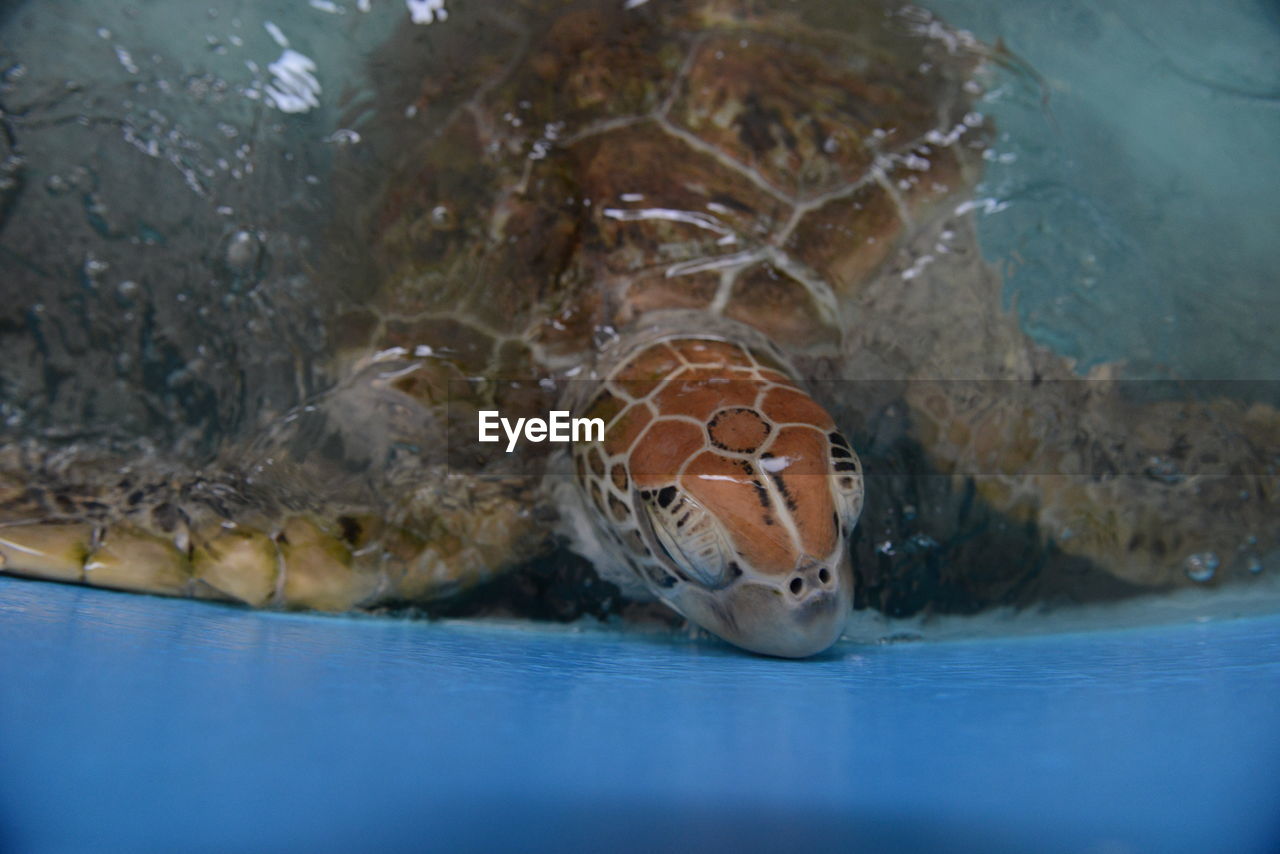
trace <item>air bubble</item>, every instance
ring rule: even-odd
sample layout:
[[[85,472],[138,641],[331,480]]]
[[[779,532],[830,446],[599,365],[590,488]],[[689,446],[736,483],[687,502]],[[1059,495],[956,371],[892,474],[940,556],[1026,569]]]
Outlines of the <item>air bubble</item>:
[[[440,230],[451,230],[455,228],[457,224],[456,218],[451,208],[446,205],[437,205],[430,211],[430,221],[432,228]]]
[[[231,237],[228,243],[225,259],[228,267],[237,270],[245,270],[251,267],[256,261],[261,248],[260,242],[253,233],[245,231],[237,231]]]
[[[1263,564],[1261,559],[1256,556],[1251,556],[1247,561],[1247,570],[1252,574],[1256,575],[1261,573],[1263,569]]]
[[[938,547],[938,542],[927,534],[917,533],[911,536],[910,541],[911,545],[916,548],[922,550],[930,550]]]
[[[340,146],[353,145],[360,142],[362,138],[358,132],[352,129],[346,128],[340,128],[328,136],[324,141],[337,144]]]
[[[1155,480],[1172,485],[1182,481],[1185,477],[1175,462],[1159,456],[1152,456],[1148,458],[1147,465],[1144,471],[1147,476]]]
[[[82,268],[85,284],[95,288],[98,283],[98,279],[108,270],[110,266],[107,262],[97,258],[90,254],[85,257]]]
[[[44,183],[46,191],[51,195],[56,196],[64,194],[72,188],[67,180],[59,175],[55,174],[49,176]]]
[[[225,238],[217,256],[219,265],[238,284],[256,284],[265,272],[268,262],[268,256],[261,236],[257,232],[246,229],[238,229]]]
[[[1184,570],[1187,576],[1192,580],[1199,583],[1207,582],[1213,578],[1219,563],[1219,557],[1214,552],[1203,552],[1190,555],[1184,563]]]

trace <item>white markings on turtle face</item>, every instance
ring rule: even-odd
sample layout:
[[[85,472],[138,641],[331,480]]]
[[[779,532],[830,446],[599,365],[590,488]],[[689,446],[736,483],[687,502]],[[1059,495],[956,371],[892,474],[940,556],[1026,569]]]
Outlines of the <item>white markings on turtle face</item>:
[[[769,455],[766,455],[761,458],[760,463],[761,469],[768,474],[773,474],[783,471],[793,463],[791,457],[781,456],[777,457]]]
[[[728,553],[722,532],[709,512],[672,483],[659,489],[637,492],[634,497],[635,509],[641,530],[653,544],[651,555],[661,567],[653,566],[654,561],[641,561],[642,571],[662,588],[673,586],[676,580],[691,582],[712,590],[724,587],[741,574],[741,570],[732,571],[722,558]]]
[[[856,522],[862,509],[864,498],[864,485],[861,465],[858,457],[842,434],[837,431],[833,431],[828,434],[831,468],[834,475],[836,497],[841,519],[841,533],[846,533]]]

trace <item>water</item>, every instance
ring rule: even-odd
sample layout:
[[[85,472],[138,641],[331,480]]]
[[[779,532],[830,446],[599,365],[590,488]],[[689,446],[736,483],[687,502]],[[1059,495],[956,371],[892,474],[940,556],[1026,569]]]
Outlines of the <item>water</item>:
[[[1280,836],[1279,620],[1270,617],[1036,638],[859,646],[800,663],[743,656],[718,644],[625,631],[273,615],[0,578],[0,844],[8,850],[493,850],[683,850],[1048,851],[1271,851]]]
[[[744,657],[709,639],[581,622],[569,627],[290,616],[0,579],[0,850],[206,850],[513,845],[534,848],[842,848],[852,838],[873,850],[1275,850],[1280,815],[1276,573],[1263,570],[1254,585],[1197,590],[1083,610],[995,611],[980,617],[862,615],[849,640],[818,661],[796,664]],[[372,102],[366,56],[410,17],[433,36],[459,20],[463,0],[92,4],[44,0],[0,6],[0,103],[7,114],[0,167],[0,414],[10,431],[146,446],[200,461],[231,437],[248,435],[320,389],[326,313],[359,298],[314,275],[319,246],[331,244],[331,175],[376,176],[382,156],[360,132]],[[1280,174],[1273,141],[1280,137],[1280,20],[1264,2],[1005,4],[942,0],[929,6],[1019,56],[982,105],[1000,130],[978,198],[982,249],[1005,272],[1005,300],[1035,337],[1086,369],[1117,360],[1142,377],[1274,380],[1280,371],[1274,230]],[[928,554],[939,545],[924,533],[874,540],[886,555]],[[1188,577],[1216,584],[1221,558],[1199,550],[1188,556]],[[429,92],[409,91],[404,109],[429,109]]]
[[[1040,76],[994,94],[988,107],[1004,132],[986,182],[987,195],[1006,210],[983,219],[983,243],[992,257],[1007,259],[1007,296],[1032,334],[1086,365],[1119,359],[1156,373],[1191,379],[1275,378],[1280,372],[1280,348],[1265,330],[1280,313],[1270,224],[1276,216],[1280,169],[1272,144],[1280,130],[1280,14],[1272,2],[1245,0],[1213,4],[1075,2],[1052,7],[945,0],[931,8],[990,42],[1000,38]]]
[[[0,208],[7,211],[0,254],[6,273],[4,327],[31,333],[3,335],[0,343],[7,364],[40,365],[38,370],[4,372],[4,415],[10,428],[55,434],[73,424],[83,435],[109,438],[145,435],[186,455],[209,454],[220,439],[254,429],[315,391],[314,358],[323,346],[315,280],[307,268],[328,217],[325,176],[345,143],[336,118],[346,85],[356,89],[360,53],[382,39],[396,18],[384,5],[380,14],[336,16],[294,2],[194,5],[50,2],[7,5],[0,37],[9,146],[18,145],[27,166]],[[290,69],[308,54],[328,60],[310,82]]]

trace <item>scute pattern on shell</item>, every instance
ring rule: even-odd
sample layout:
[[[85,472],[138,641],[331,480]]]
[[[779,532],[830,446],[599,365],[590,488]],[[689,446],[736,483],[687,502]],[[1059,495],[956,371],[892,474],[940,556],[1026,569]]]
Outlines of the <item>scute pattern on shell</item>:
[[[375,260],[386,273],[375,311],[401,324],[444,318],[461,325],[451,330],[421,328],[421,340],[451,340],[465,370],[494,375],[496,342],[517,341],[547,368],[592,351],[599,328],[625,326],[651,310],[695,308],[755,326],[789,349],[831,353],[843,335],[839,306],[882,263],[902,236],[974,177],[984,143],[982,130],[965,123],[973,97],[965,89],[977,57],[914,31],[910,21],[872,3],[849,13],[853,26],[829,31],[782,4],[687,2],[647,4],[631,10],[593,3],[529,5],[549,15],[491,24],[520,37],[520,49],[487,60],[495,70],[470,99],[444,90],[434,96],[450,107],[434,114],[442,127],[420,146],[410,147],[370,227]]]

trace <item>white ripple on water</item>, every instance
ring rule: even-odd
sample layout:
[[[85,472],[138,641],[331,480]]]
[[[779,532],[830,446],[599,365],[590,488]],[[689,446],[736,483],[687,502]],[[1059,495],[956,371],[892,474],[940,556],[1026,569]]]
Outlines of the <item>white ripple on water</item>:
[[[321,87],[314,73],[317,67],[314,61],[297,51],[286,48],[275,62],[269,64],[268,69],[274,78],[265,90],[266,102],[285,113],[302,113],[318,107]]]
[[[264,28],[275,42],[282,48],[287,48],[291,45],[283,32],[273,21],[268,20],[263,23]]]
[[[445,0],[406,0],[406,4],[413,23],[427,25],[437,21],[443,21],[447,19],[448,15],[445,5]]]

